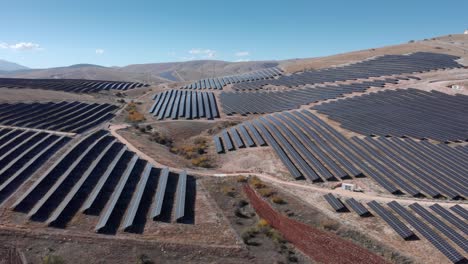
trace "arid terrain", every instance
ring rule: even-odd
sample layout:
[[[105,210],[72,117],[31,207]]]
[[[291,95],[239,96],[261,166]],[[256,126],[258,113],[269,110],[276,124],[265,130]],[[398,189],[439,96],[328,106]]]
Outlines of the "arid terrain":
[[[85,132],[55,131],[49,127],[52,133],[70,136],[70,141],[50,156],[4,199],[2,191],[8,176],[0,176],[0,263],[282,263],[348,263],[347,258],[357,260],[367,256],[371,263],[452,263],[418,230],[410,226],[416,237],[405,241],[377,214],[361,218],[352,210],[337,213],[323,196],[330,193],[344,201],[353,198],[365,206],[372,201],[385,205],[395,200],[405,208],[416,202],[427,208],[437,203],[446,209],[458,205],[468,211],[468,204],[465,199],[450,199],[446,197],[416,197],[406,193],[395,195],[389,192],[372,177],[351,177],[329,181],[312,182],[309,178],[294,179],[273,145],[237,148],[220,154],[213,139],[225,130],[237,127],[247,121],[254,122],[267,114],[226,115],[220,97],[222,93],[232,91],[233,85],[226,85],[222,91],[212,89],[219,112],[219,118],[207,119],[160,119],[150,111],[156,107],[154,98],[156,94],[179,89],[193,80],[237,74],[273,67],[280,67],[286,76],[299,72],[346,65],[384,55],[428,52],[460,56],[457,62],[465,68],[443,69],[330,83],[322,83],[317,85],[353,84],[393,77],[415,76],[419,79],[403,79],[393,83],[307,104],[282,112],[308,111],[349,140],[355,137],[362,139],[368,136],[343,127],[341,123],[313,108],[328,103],[385,91],[405,90],[412,88],[425,92],[436,91],[456,97],[468,96],[468,35],[457,34],[410,42],[403,44],[317,58],[271,61],[229,63],[221,61],[193,61],[181,63],[142,64],[114,68],[86,65],[47,69],[28,69],[7,73],[0,73],[0,77],[14,78],[94,79],[99,80],[144,82],[150,86],[121,91],[112,89],[95,93],[75,93],[53,90],[0,88],[0,110],[6,110],[0,118],[0,129],[19,129],[36,132],[48,132],[46,127],[35,128],[22,125],[16,119],[2,124],[10,116],[6,104],[42,102],[77,102],[93,104],[111,104],[117,107],[110,118],[98,123]],[[15,211],[15,205],[28,190],[48,184],[51,189],[41,189],[36,200],[56,209],[60,203],[46,198],[64,196],[87,183],[85,178],[106,171],[107,166],[96,172],[80,175],[88,166],[80,167],[70,161],[69,168],[78,167],[71,172],[64,168],[53,177],[43,179],[79,142],[99,131],[105,131],[110,142],[118,142],[130,153],[159,171],[166,167],[169,172],[166,195],[160,218],[148,216],[160,187],[162,175],[154,179],[128,172],[129,183],[121,184],[122,196],[113,194],[126,174],[126,167],[117,167],[124,176],[115,180],[114,186],[105,186],[102,195],[115,199],[116,209],[108,214],[117,220],[117,231],[110,235],[97,230],[103,214],[88,214],[78,210],[86,197],[70,196],[70,201],[79,201],[65,228],[52,227],[47,221],[36,221],[30,212]],[[332,252],[310,252],[301,247],[295,232],[286,233],[261,216],[244,190],[248,186],[279,215],[297,223],[307,225],[310,242],[345,246]],[[121,226],[130,214],[130,204],[141,203],[134,213],[142,222],[140,232],[130,232]],[[185,208],[183,220],[175,219],[178,212],[178,198],[184,199]],[[468,171],[468,163],[458,162],[467,156],[459,156],[454,171]],[[452,240],[444,239],[466,258],[467,252]],[[0,152],[1,166],[8,164],[5,158],[17,149]],[[179,178],[185,172],[190,176],[187,187],[179,185]],[[449,147],[467,148],[466,142],[450,142]],[[341,188],[343,184],[353,184],[359,191],[349,191]],[[303,88],[305,86],[285,87],[278,87],[286,91]],[[8,143],[2,132],[0,136],[0,146]],[[467,191],[466,173],[460,188]],[[187,188],[187,197],[181,195],[178,188]],[[63,188],[63,192],[52,193],[54,186]],[[113,206],[111,201],[102,205],[103,210]],[[467,235],[457,231],[466,243]],[[459,217],[466,229],[468,221]],[[435,144],[443,143],[432,139],[426,141]],[[454,225],[444,220],[447,226],[456,229]],[[468,105],[460,105],[461,110],[468,109]],[[314,152],[308,147],[300,150]],[[410,164],[419,170],[421,165]],[[397,170],[391,166],[387,171]],[[356,254],[353,248],[363,253]],[[406,223],[402,217],[397,218]]]

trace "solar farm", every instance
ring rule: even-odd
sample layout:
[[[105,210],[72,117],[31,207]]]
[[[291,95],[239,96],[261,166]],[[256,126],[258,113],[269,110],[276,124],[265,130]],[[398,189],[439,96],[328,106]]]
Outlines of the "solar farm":
[[[0,78],[0,128],[0,227],[1,253],[13,257],[19,254],[30,263],[40,263],[49,248],[76,263],[105,256],[117,263],[207,263],[355,263],[347,260],[369,259],[369,263],[468,263],[468,58],[466,54],[447,49],[414,49],[410,52],[394,50],[378,52],[372,51],[340,63],[330,58],[326,65],[300,65],[297,60],[283,61],[247,71],[162,84],[114,80]],[[141,262],[148,257],[154,262]]]

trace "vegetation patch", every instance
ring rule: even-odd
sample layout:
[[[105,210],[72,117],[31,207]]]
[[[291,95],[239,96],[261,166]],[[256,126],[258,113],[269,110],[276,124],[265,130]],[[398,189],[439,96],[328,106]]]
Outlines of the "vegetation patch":
[[[45,264],[62,264],[66,263],[62,257],[55,255],[50,254],[50,255],[45,256],[42,263]]]
[[[193,141],[181,147],[173,147],[169,150],[173,153],[181,156],[191,161],[192,165],[197,167],[208,168],[212,168],[213,164],[212,160],[207,156],[208,143],[205,137],[197,137],[192,140]]]
[[[133,123],[138,123],[144,121],[145,119],[144,115],[140,112],[138,111],[137,106],[137,102],[136,104],[133,100],[132,102],[128,103],[125,109],[127,113],[127,121]]]

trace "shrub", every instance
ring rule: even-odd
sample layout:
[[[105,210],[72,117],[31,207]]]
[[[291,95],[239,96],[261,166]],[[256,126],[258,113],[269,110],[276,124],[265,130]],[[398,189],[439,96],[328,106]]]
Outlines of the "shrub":
[[[193,158],[192,161],[192,165],[199,167],[206,168],[211,168],[212,166],[211,161],[205,156],[201,156],[203,157]]]
[[[243,212],[242,211],[240,208],[236,208],[235,212],[235,216],[239,217],[240,218],[244,218],[246,219],[251,217],[247,214]]]
[[[141,122],[145,120],[145,119],[144,115],[136,110],[132,110],[128,112],[128,114],[127,118],[129,122],[135,122],[133,123],[140,122]]]
[[[321,227],[326,230],[333,231],[335,231],[339,229],[340,225],[338,222],[331,220],[324,220],[320,223],[320,227]]]
[[[255,246],[259,245],[258,243],[250,241],[250,239],[254,238],[259,232],[258,231],[255,227],[250,227],[241,232],[241,237],[242,239],[245,244]]]
[[[276,243],[278,244],[282,244],[286,243],[286,241],[281,234],[276,230],[272,228],[269,228],[265,234],[265,235],[271,239]]]
[[[142,254],[138,256],[137,264],[151,264],[155,263],[147,256],[148,255]]]
[[[244,183],[248,181],[248,178],[244,176],[238,176],[236,179],[236,181],[240,183]]]
[[[60,256],[54,255],[46,255],[43,260],[43,264],[64,264],[65,262]]]
[[[258,221],[257,226],[259,228],[269,227],[269,223],[264,219],[262,218]]]
[[[172,139],[163,134],[158,131],[153,131],[150,135],[149,140],[152,141],[156,142],[156,143],[168,146],[172,146]]]
[[[207,143],[207,140],[205,138],[201,137],[198,137],[194,139],[194,144],[201,145],[203,145]]]
[[[248,202],[242,199],[240,201],[239,199],[238,206],[240,208],[244,207],[249,204]]]
[[[223,194],[224,194],[231,197],[235,197],[236,193],[236,189],[234,187],[228,186],[223,186],[222,189]]]
[[[252,185],[257,189],[258,189],[266,187],[264,183],[257,177],[252,177],[250,181],[251,185]]]
[[[260,188],[262,189],[258,189],[259,194],[263,197],[268,197],[272,196],[275,192],[272,189],[268,188]]]
[[[273,196],[271,200],[272,200],[273,203],[280,204],[286,204],[286,203],[281,197],[277,196]]]

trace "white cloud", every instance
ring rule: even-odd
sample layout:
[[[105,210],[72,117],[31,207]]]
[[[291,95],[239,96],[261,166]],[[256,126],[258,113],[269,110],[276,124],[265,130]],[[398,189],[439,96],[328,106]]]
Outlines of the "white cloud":
[[[250,54],[250,52],[248,51],[238,51],[240,52],[236,52],[234,55],[237,57],[242,57],[249,56]]]
[[[250,61],[250,58],[243,58],[235,60],[235,62],[246,62]]]
[[[189,52],[189,54],[194,55],[197,57],[205,59],[211,59],[216,57],[216,53],[218,53],[214,50],[208,49],[191,49]]]
[[[36,50],[42,50],[41,46],[39,44],[30,42],[21,42],[14,44],[10,44],[3,42],[1,43],[0,44],[0,48],[3,49],[8,49],[17,51]]]
[[[101,55],[105,52],[104,49],[96,49],[95,52],[97,55]]]

